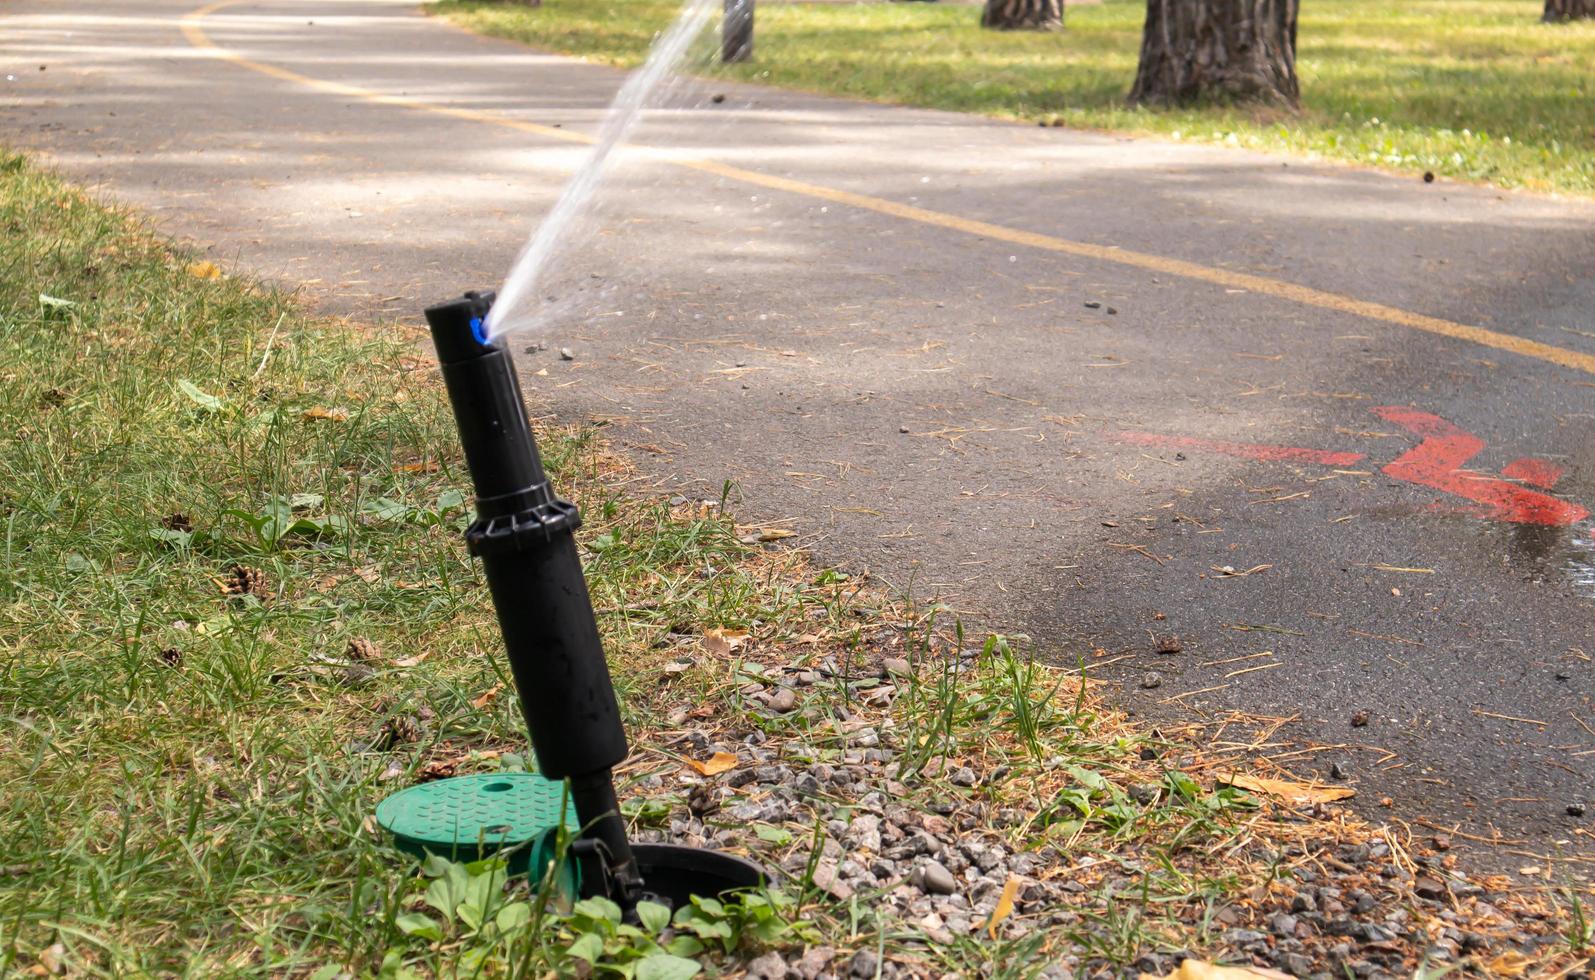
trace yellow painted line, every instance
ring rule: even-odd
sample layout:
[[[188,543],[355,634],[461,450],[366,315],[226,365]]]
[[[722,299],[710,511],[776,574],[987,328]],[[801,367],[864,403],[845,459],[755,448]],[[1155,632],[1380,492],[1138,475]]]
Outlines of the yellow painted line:
[[[882,198],[740,168],[716,161],[658,153],[657,158],[675,165],[751,185],[845,205],[909,221],[1002,242],[1125,266],[1263,295],[1303,305],[1398,325],[1544,361],[1595,376],[1595,356],[1513,335],[1430,316],[1277,279],[1199,264],[1179,259],[1055,237],[900,203]],[[264,75],[326,93],[520,131],[569,142],[592,144],[593,136],[472,109],[448,106],[311,77],[274,65],[251,60],[214,43],[199,24],[204,18],[245,0],[219,0],[186,14],[179,26],[191,46]]]

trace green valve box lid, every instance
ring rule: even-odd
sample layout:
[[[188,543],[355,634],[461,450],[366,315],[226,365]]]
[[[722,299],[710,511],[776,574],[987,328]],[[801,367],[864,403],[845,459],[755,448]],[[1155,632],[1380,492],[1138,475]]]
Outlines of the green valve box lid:
[[[559,825],[563,808],[566,828],[573,834],[580,828],[573,807],[566,802],[563,783],[532,773],[511,772],[467,775],[420,784],[389,796],[376,807],[377,823],[392,834],[397,848],[418,857],[437,855],[456,861],[475,860],[508,850],[510,875],[526,874],[531,867],[541,867],[552,855],[533,861],[546,847],[541,837]]]

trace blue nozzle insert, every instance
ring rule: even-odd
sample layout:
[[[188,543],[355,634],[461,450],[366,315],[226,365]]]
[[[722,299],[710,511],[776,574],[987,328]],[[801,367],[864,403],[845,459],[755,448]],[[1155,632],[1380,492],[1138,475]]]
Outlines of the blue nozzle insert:
[[[470,321],[470,326],[473,336],[480,345],[487,346],[489,343],[489,339],[486,333],[484,317],[473,317]]]

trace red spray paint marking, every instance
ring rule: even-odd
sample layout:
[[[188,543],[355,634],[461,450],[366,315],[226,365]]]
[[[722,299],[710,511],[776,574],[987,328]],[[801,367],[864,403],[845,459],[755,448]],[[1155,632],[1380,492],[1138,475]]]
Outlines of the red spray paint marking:
[[[1588,511],[1580,506],[1523,488],[1513,483],[1460,470],[1462,466],[1485,448],[1484,440],[1432,414],[1397,405],[1372,409],[1376,415],[1424,438],[1421,443],[1383,468],[1384,474],[1467,499],[1481,505],[1481,516],[1509,522],[1561,526],[1572,524],[1588,516]]]
[[[1245,444],[1189,437],[1171,436],[1142,432],[1127,431],[1118,433],[1115,438],[1136,444],[1212,451],[1227,455],[1263,461],[1281,461],[1308,462],[1331,466],[1350,466],[1364,459],[1365,455],[1360,453],[1323,451],[1303,448],[1256,444]]]
[[[1566,472],[1564,468],[1544,460],[1524,458],[1513,461],[1503,468],[1502,475],[1508,478],[1526,483],[1546,489],[1553,488]]]
[[[1422,437],[1421,443],[1381,469],[1386,475],[1461,497],[1477,505],[1466,510],[1480,517],[1516,523],[1564,526],[1586,519],[1590,513],[1581,506],[1526,489],[1512,482],[1461,468],[1486,447],[1482,439],[1433,414],[1398,406],[1372,409],[1380,417]],[[1365,454],[1259,444],[1247,444],[1133,431],[1116,433],[1119,441],[1169,448],[1204,450],[1253,460],[1307,462],[1331,466],[1350,466],[1366,458]],[[1544,460],[1525,458],[1513,461],[1502,470],[1505,477],[1549,489],[1557,483],[1566,471]]]

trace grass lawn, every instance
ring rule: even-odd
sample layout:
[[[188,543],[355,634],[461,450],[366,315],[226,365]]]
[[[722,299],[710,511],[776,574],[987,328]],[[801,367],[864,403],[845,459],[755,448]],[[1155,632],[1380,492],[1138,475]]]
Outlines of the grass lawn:
[[[882,101],[1316,155],[1414,172],[1581,194],[1595,193],[1595,24],[1541,25],[1539,0],[1322,0],[1302,5],[1298,55],[1305,109],[1295,116],[1230,109],[1151,111],[1127,108],[1123,101],[1135,74],[1145,4],[1134,0],[1109,0],[1101,5],[1066,8],[1066,30],[1056,34],[990,32],[978,28],[979,8],[922,3],[836,4],[767,3],[757,8],[756,61],[731,68],[698,61],[702,73]],[[671,0],[545,0],[540,8],[474,0],[443,0],[428,8],[470,29],[621,65],[636,65],[652,37],[679,9]]]
[[[430,776],[523,767],[526,745],[482,584],[458,537],[467,516],[453,426],[418,338],[311,319],[285,298],[171,250],[123,215],[0,151],[0,505],[4,544],[0,590],[0,973],[82,971],[114,975],[437,974],[483,960],[491,975],[569,967],[563,948],[598,922],[524,929],[524,900],[503,929],[470,930],[423,899],[426,886],[369,821],[384,794]],[[587,430],[545,431],[549,468],[585,505],[591,579],[624,696],[661,631],[790,623],[825,631],[789,561],[746,545],[716,511],[688,514],[621,497],[609,486],[619,471]],[[627,697],[633,723],[646,732],[650,700]]]
[[[417,865],[391,848],[370,817],[383,795],[429,778],[526,768],[526,744],[482,582],[461,541],[467,484],[432,363],[414,336],[315,319],[284,297],[165,245],[130,217],[0,152],[0,523],[0,975],[628,977],[667,980],[734,973],[752,956],[800,956],[839,975],[899,977],[1030,976],[1048,965],[1091,976],[1132,963],[1161,972],[1180,950],[1245,960],[1247,943],[1300,973],[1342,968],[1339,926],[1276,941],[1278,915],[1361,916],[1388,935],[1371,955],[1394,975],[1465,956],[1442,928],[1478,933],[1469,956],[1565,975],[1591,941],[1586,879],[1452,879],[1448,857],[1411,832],[1369,825],[1330,805],[1280,764],[1247,755],[1246,744],[1271,745],[1277,722],[1233,716],[1149,733],[1098,702],[1082,678],[1029,662],[1001,638],[967,639],[838,571],[815,569],[773,529],[738,527],[719,501],[659,501],[622,492],[627,473],[592,430],[543,426],[550,475],[583,506],[583,557],[634,746],[619,789],[635,835],[736,849],[786,873],[779,892],[643,915],[634,927],[608,902],[553,902],[546,884],[506,881],[497,863]],[[1453,883],[1445,901],[1413,897],[1415,872]],[[904,882],[926,869],[933,854],[955,895]],[[1239,769],[1283,779],[1240,785]]]

